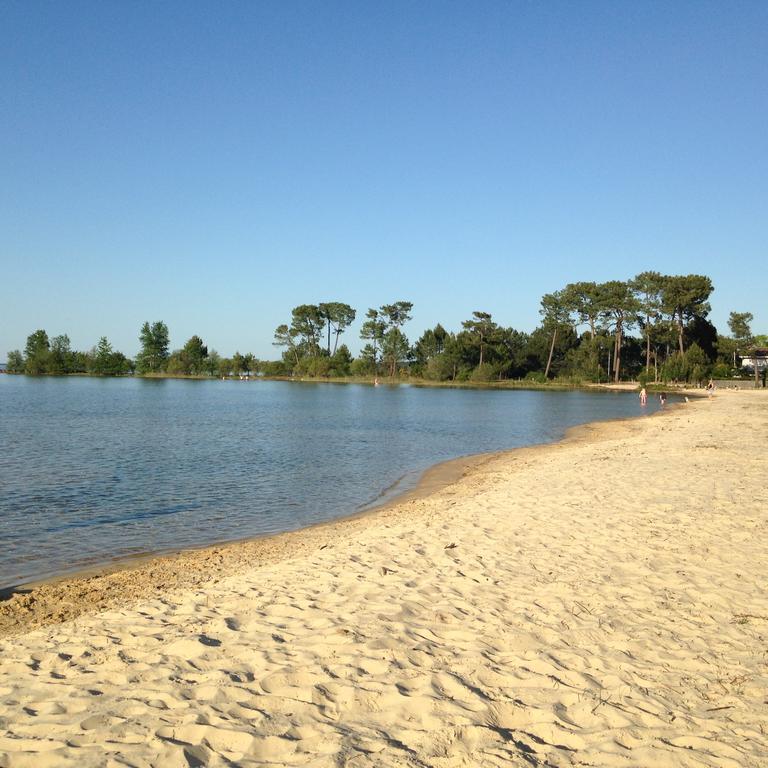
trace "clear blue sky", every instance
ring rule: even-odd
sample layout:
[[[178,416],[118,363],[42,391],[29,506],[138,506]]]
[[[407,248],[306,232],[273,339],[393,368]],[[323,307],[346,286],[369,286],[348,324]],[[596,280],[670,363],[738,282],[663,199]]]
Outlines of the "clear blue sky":
[[[237,350],[277,358],[271,334],[297,304],[331,300],[347,301],[359,310],[402,299],[415,303],[410,338],[439,321],[452,331],[475,310],[490,311],[499,323],[530,331],[537,325],[540,296],[575,280],[626,279],[643,270],[710,274],[715,284],[711,319],[724,332],[729,310],[754,312],[754,332],[768,332],[765,292],[768,220],[768,7],[766,2],[344,2],[4,2],[0,11],[0,360],[37,328],[70,335],[75,348],[90,348],[102,334],[128,355],[136,354],[141,323],[161,319],[169,325],[173,348],[195,333],[225,356]],[[358,322],[345,340],[358,350]]]

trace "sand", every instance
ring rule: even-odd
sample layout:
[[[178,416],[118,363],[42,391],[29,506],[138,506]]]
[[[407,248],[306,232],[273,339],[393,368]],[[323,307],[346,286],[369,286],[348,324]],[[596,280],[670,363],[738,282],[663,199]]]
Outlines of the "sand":
[[[6,638],[0,640],[0,766],[515,766],[768,766],[768,573],[766,461],[767,392],[721,392],[650,418],[583,428],[558,445],[514,451],[476,464],[458,481],[424,498],[413,498],[381,512],[268,542],[187,554],[88,580],[89,586],[55,585],[60,599],[93,592],[85,609],[35,610],[36,592],[4,604]],[[30,625],[71,616],[69,621],[31,629]],[[193,576],[171,576],[187,563]],[[123,604],[97,613],[102,589],[104,605]]]

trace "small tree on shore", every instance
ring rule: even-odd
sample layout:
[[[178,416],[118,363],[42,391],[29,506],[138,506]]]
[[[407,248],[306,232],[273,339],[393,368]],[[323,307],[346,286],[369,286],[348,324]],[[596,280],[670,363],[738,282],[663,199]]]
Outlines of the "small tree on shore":
[[[25,362],[25,373],[32,375],[39,375],[47,373],[48,369],[50,353],[50,345],[48,335],[45,330],[40,329],[31,334],[27,339],[24,356]]]
[[[160,320],[152,324],[145,322],[141,329],[139,338],[141,347],[136,359],[136,369],[139,374],[158,373],[165,371],[167,361],[169,357],[169,334],[167,325]]]
[[[25,365],[23,355],[20,350],[14,350],[7,353],[7,365],[6,369],[8,373],[15,373],[13,374],[23,373]]]

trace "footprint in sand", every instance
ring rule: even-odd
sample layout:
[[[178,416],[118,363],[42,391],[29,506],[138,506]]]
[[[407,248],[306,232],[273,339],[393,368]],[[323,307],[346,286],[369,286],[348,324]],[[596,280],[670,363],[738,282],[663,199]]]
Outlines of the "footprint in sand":
[[[183,638],[173,642],[164,648],[164,655],[169,656],[177,656],[189,660],[197,658],[203,655],[209,648],[221,646],[221,641],[206,635],[201,635],[193,639],[191,638]]]
[[[256,740],[250,733],[206,725],[191,724],[176,727],[168,726],[162,727],[156,731],[157,738],[193,746],[206,746],[215,752],[223,754],[230,759],[236,759],[251,751]]]
[[[318,681],[316,677],[308,673],[295,670],[291,668],[285,668],[269,675],[261,680],[259,684],[264,692],[271,695],[295,698],[305,702],[311,701],[313,688]]]

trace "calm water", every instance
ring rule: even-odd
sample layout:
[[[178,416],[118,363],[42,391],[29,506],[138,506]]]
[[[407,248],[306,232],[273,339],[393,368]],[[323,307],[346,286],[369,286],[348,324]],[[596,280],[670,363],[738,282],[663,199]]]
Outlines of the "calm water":
[[[381,495],[411,488],[425,468],[448,458],[554,440],[573,424],[642,413],[635,394],[608,393],[462,390],[291,383],[75,378],[0,377],[0,588],[137,553],[177,548],[288,530],[351,513],[377,500]]]

